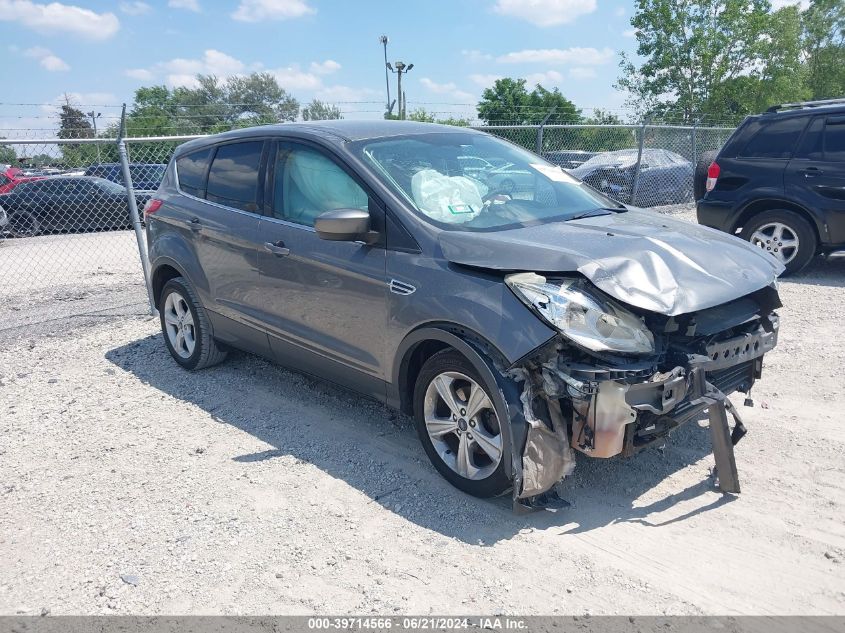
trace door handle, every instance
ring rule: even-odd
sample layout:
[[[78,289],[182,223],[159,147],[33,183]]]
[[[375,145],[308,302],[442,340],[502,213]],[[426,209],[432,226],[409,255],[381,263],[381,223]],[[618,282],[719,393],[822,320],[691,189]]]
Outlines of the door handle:
[[[286,256],[290,254],[290,249],[285,246],[283,241],[280,240],[274,243],[268,242],[264,243],[264,249],[269,252],[272,253],[278,257]]]
[[[191,230],[196,231],[197,231],[201,230],[202,226],[198,217],[193,217],[190,221],[190,226]]]
[[[816,167],[809,167],[801,170],[805,178],[812,178],[818,175],[822,175],[824,172],[820,169]]]

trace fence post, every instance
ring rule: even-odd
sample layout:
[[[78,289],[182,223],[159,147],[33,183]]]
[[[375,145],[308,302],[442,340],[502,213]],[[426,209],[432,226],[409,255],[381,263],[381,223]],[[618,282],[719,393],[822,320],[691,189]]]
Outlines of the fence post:
[[[645,132],[648,122],[648,118],[644,119],[640,129],[637,158],[634,177],[632,185],[630,204],[636,206],[636,202],[639,186],[641,170],[641,163],[645,136]]]
[[[133,187],[129,165],[129,159],[124,138],[125,132],[125,120],[126,106],[124,102],[122,110],[121,121],[118,136],[118,151],[120,159],[130,215],[138,247],[141,262],[145,285],[147,292],[151,315],[156,314],[156,308],[152,292],[147,246],[142,227]]]
[[[698,119],[694,119],[692,128],[691,137],[691,145],[692,161],[693,169],[695,169],[697,162],[697,131]]]
[[[549,112],[540,123],[537,132],[535,148],[535,154],[542,156],[543,144],[544,126],[552,116],[556,109],[555,105]]]

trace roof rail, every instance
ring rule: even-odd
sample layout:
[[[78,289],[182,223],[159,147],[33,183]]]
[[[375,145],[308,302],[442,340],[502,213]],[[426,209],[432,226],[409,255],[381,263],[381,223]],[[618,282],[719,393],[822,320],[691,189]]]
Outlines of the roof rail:
[[[772,106],[765,111],[768,113],[774,113],[782,110],[808,108],[828,106],[830,105],[845,104],[845,98],[837,98],[835,99],[831,99],[789,103]]]

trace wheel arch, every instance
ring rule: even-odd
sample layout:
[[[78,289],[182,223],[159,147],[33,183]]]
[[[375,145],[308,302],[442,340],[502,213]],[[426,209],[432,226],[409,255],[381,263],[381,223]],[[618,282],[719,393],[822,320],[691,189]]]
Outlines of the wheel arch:
[[[787,200],[772,198],[766,198],[753,201],[743,207],[736,217],[731,227],[731,233],[735,234],[756,216],[765,211],[780,210],[792,211],[807,221],[814,233],[817,241],[817,250],[824,240],[822,236],[826,232],[823,222],[803,206]]]
[[[521,392],[516,382],[503,373],[508,364],[503,355],[484,337],[478,333],[457,325],[446,323],[434,323],[419,327],[408,334],[399,346],[395,358],[392,380],[393,394],[388,398],[406,414],[412,414],[414,388],[418,374],[424,362],[434,354],[445,349],[453,349],[463,355],[472,365],[487,385],[495,386],[490,396],[499,419],[508,422],[501,425],[503,437],[503,447],[512,458],[505,461],[506,472],[511,479],[518,465],[514,465],[514,425],[525,425],[519,397]]]

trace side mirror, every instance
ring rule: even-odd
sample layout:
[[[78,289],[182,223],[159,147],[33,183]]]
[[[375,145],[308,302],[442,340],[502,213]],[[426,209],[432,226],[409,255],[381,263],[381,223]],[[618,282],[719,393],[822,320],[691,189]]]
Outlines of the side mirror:
[[[320,239],[331,241],[363,241],[367,243],[373,243],[379,234],[370,230],[370,216],[368,210],[354,209],[338,209],[321,213],[315,220],[314,227],[317,234]]]

